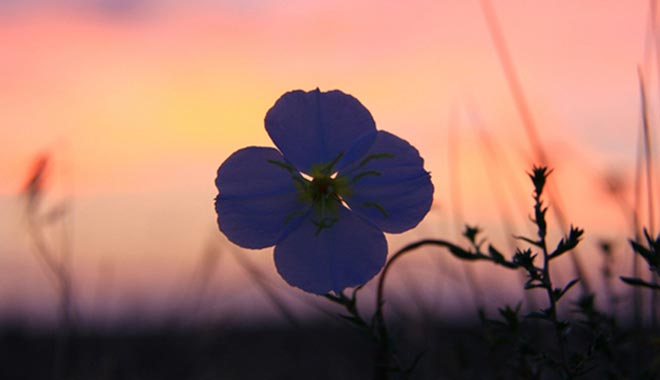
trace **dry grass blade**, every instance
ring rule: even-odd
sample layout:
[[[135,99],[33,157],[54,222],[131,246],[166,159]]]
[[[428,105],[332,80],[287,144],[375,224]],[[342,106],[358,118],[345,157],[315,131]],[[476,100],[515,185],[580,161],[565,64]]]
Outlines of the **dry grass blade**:
[[[488,29],[494,45],[515,104],[531,146],[537,164],[548,166],[548,157],[541,142],[535,122],[509,51],[494,10],[489,0],[481,0],[480,5],[485,18]],[[558,192],[553,184],[548,190],[549,201],[553,204],[554,214],[562,231],[567,231],[569,228]],[[570,258],[575,272],[575,276],[581,279],[580,284],[583,294],[591,294],[591,286],[585,271],[576,251],[571,251]]]
[[[503,157],[503,150],[497,146],[479,118],[476,107],[469,103],[470,108],[468,114],[471,119],[471,123],[476,130],[481,148],[480,150],[494,198],[501,220],[502,227],[506,234],[507,245],[510,252],[515,252],[516,248],[514,236],[519,235],[515,232],[513,219],[504,189],[502,187],[503,184],[509,184],[508,188],[511,190],[515,181],[509,180],[501,180],[502,177],[510,177],[511,172],[506,164],[502,165],[499,160]],[[536,303],[531,293],[523,290],[523,295],[530,310],[536,310]],[[526,215],[526,210],[521,202],[515,202],[519,209],[519,215]],[[520,278],[523,284],[526,280],[525,274],[520,270]],[[518,191],[513,199],[524,199]]]
[[[653,169],[652,146],[648,113],[648,108],[645,82],[641,68],[638,68],[639,85],[642,120],[642,127],[644,147],[644,156],[646,183],[646,189],[648,226],[651,236],[655,236],[654,194],[653,191]],[[660,300],[656,292],[651,292],[651,323],[653,327],[657,326],[658,320],[658,304]],[[651,284],[657,284],[657,277],[652,270],[649,275]]]
[[[454,226],[460,237],[464,225],[463,208],[459,175],[460,171],[459,165],[460,163],[460,137],[456,112],[452,112],[450,116],[448,132],[448,142],[449,189]],[[465,279],[470,289],[474,305],[477,310],[483,309],[484,304],[483,300],[484,296],[473,269],[470,264],[465,262],[460,264],[463,269]]]
[[[284,318],[287,321],[294,327],[300,327],[300,323],[288,306],[275,291],[271,285],[267,281],[264,274],[242,253],[234,249],[234,256],[239,264],[246,272],[256,285]]]

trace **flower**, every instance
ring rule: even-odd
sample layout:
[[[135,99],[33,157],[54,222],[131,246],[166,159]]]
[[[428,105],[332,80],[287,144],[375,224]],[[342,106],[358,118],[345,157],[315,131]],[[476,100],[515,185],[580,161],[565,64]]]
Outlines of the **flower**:
[[[432,202],[433,186],[418,151],[406,141],[388,132],[376,130],[375,123],[370,113],[357,99],[338,90],[326,92],[293,90],[281,96],[265,116],[265,128],[278,149],[267,147],[249,147],[236,151],[219,167],[215,183],[219,193],[215,201],[219,229],[234,243],[244,248],[257,249],[275,246],[274,259],[278,273],[291,285],[311,293],[322,294],[364,284],[376,275],[384,265],[387,254],[387,243],[383,232],[400,233],[415,227],[429,211]]]

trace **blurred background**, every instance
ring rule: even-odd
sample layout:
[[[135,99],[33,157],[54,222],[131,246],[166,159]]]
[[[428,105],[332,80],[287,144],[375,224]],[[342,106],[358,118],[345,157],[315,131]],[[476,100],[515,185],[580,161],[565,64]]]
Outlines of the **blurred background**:
[[[417,239],[433,237],[459,241],[463,223],[482,226],[486,236],[510,257],[517,243],[511,236],[531,233],[532,190],[526,174],[534,163],[546,162],[554,169],[551,211],[561,210],[564,220],[587,229],[579,256],[594,289],[606,287],[603,265],[612,267],[617,292],[624,297],[631,289],[619,286],[615,276],[630,274],[632,258],[626,239],[633,236],[632,211],[636,209],[643,224],[650,224],[646,193],[634,191],[642,148],[640,72],[647,86],[649,126],[658,122],[655,2],[603,0],[532,2],[522,0],[385,2],[381,1],[223,0],[159,1],[151,0],[1,0],[0,9],[0,318],[38,326],[60,320],[63,294],[77,324],[93,326],[171,321],[264,324],[328,318],[328,302],[287,286],[274,269],[271,250],[244,251],[229,244],[218,231],[213,207],[215,171],[232,152],[246,146],[273,146],[264,129],[263,117],[280,95],[292,89],[340,89],[357,97],[373,114],[378,127],[405,138],[419,149],[436,186],[433,209],[418,229],[388,238],[391,252]],[[428,313],[442,319],[476,318],[475,306],[493,307],[522,300],[521,279],[489,264],[464,265],[440,251],[430,250],[404,259],[393,272],[387,299],[395,316]],[[556,276],[565,283],[574,275],[570,259],[564,259]],[[551,217],[553,240],[567,226]],[[612,257],[602,255],[602,242],[611,242]],[[364,296],[365,308],[373,307],[371,296]]]

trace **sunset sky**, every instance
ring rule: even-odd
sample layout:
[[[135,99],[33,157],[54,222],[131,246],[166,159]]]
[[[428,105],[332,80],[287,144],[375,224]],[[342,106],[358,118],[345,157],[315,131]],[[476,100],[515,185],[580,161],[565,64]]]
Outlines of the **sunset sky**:
[[[79,305],[84,315],[102,319],[127,312],[171,310],[195,282],[196,268],[210,244],[222,247],[211,286],[210,309],[231,309],[235,313],[266,310],[270,307],[233,257],[236,252],[217,231],[213,207],[215,170],[231,152],[249,145],[272,146],[263,126],[263,117],[280,95],[292,89],[340,89],[355,96],[371,111],[378,127],[407,139],[421,151],[436,188],[433,211],[417,230],[390,239],[391,251],[418,237],[455,237],[456,230],[450,190],[450,168],[458,170],[462,220],[488,228],[494,240],[505,246],[500,221],[502,201],[497,193],[520,195],[510,206],[518,233],[529,233],[525,210],[531,210],[531,191],[524,173],[533,165],[533,155],[491,39],[479,1],[379,1],[225,0],[159,1],[151,0],[39,1],[12,0],[0,2],[0,314],[4,311],[54,313],[54,294],[33,253],[19,193],[37,156],[44,154],[51,156],[44,209],[66,202],[67,214],[45,231],[53,246],[63,247],[62,236],[69,236]],[[556,1],[492,0],[493,5],[550,160],[568,220],[587,229],[585,251],[594,251],[599,237],[617,239],[622,269],[629,264],[625,243],[629,227],[618,205],[604,192],[603,177],[621,178],[629,191],[633,179],[641,116],[637,68],[641,67],[648,80],[651,124],[658,124],[657,81],[648,1]],[[460,267],[450,259],[436,272],[415,268],[431,258],[411,258],[403,273],[423,272],[429,280],[419,286],[432,292],[435,285],[448,306],[460,303],[457,294],[448,294],[446,278],[460,278]],[[276,277],[270,251],[242,253],[267,275],[273,286],[293,303],[310,299]],[[501,171],[489,178],[484,161],[493,165],[478,131],[486,131],[495,147]],[[483,283],[498,275],[492,267],[478,267]],[[594,252],[584,252],[585,260],[598,260]]]

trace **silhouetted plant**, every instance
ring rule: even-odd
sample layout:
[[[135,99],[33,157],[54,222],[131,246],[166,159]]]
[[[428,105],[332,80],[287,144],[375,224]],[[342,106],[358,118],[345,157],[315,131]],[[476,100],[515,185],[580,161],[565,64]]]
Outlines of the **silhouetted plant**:
[[[50,280],[53,291],[57,294],[58,302],[60,323],[58,343],[53,356],[53,372],[55,377],[63,377],[67,370],[67,364],[70,341],[76,327],[76,307],[74,297],[74,289],[70,247],[67,232],[63,231],[62,239],[65,243],[58,249],[47,237],[47,230],[50,225],[60,221],[64,227],[64,218],[69,212],[68,204],[64,201],[52,207],[44,206],[43,199],[45,195],[45,179],[48,173],[50,158],[48,154],[37,156],[28,179],[22,190],[22,194],[25,198],[25,212],[28,233],[34,246],[34,253],[46,276]]]
[[[543,290],[547,299],[547,306],[521,316],[521,303],[514,307],[508,306],[499,309],[499,319],[488,319],[484,313],[479,314],[485,329],[484,337],[494,351],[507,346],[511,355],[504,360],[497,371],[502,378],[543,378],[548,375],[568,379],[576,379],[591,372],[600,356],[612,355],[611,343],[615,326],[611,318],[597,310],[594,303],[594,295],[585,294],[574,304],[578,307],[573,311],[582,315],[584,319],[572,321],[559,317],[559,304],[580,279],[573,279],[558,287],[552,279],[552,262],[577,247],[584,233],[582,229],[573,226],[552,250],[547,240],[548,230],[546,219],[547,208],[542,201],[543,190],[550,172],[546,167],[534,167],[530,176],[534,189],[533,197],[534,201],[532,222],[536,225],[536,237],[517,237],[522,241],[529,243],[529,248],[517,250],[511,260],[480,236],[480,228],[467,225],[463,234],[470,246],[466,248],[444,240],[422,240],[407,246],[392,255],[378,278],[376,310],[371,320],[364,319],[358,311],[356,298],[360,288],[355,289],[350,297],[343,294],[325,296],[330,300],[343,306],[347,313],[341,316],[372,337],[379,347],[378,364],[375,378],[386,379],[388,373],[408,374],[414,368],[420,356],[415,356],[406,366],[402,363],[397,349],[388,331],[383,309],[385,301],[384,284],[392,265],[405,254],[423,246],[434,246],[444,248],[456,258],[469,261],[488,261],[509,269],[522,269],[527,273],[526,290]],[[526,325],[537,326],[541,329],[534,334],[527,333]],[[545,337],[545,326],[551,327],[553,337],[549,339]],[[618,373],[615,369],[607,368],[606,373]]]
[[[480,309],[485,341],[490,348],[494,378],[544,379],[549,378],[578,379],[600,367],[597,376],[622,377],[616,361],[617,347],[623,341],[613,318],[598,309],[588,286],[583,286],[581,295],[572,301],[573,309],[561,308],[580,317],[569,320],[560,309],[570,291],[582,280],[578,277],[557,285],[553,275],[555,260],[577,249],[585,232],[581,228],[570,226],[563,237],[553,245],[548,240],[547,207],[544,202],[544,192],[551,170],[544,166],[534,167],[529,175],[533,188],[533,206],[531,219],[536,231],[535,236],[516,236],[517,240],[527,243],[528,247],[518,248],[509,256],[483,238],[479,227],[467,225],[463,231],[466,247],[441,239],[425,239],[409,244],[386,258],[387,246],[383,233],[403,232],[417,225],[429,211],[433,187],[417,150],[406,142],[386,132],[377,131],[368,110],[354,98],[339,91],[322,93],[318,89],[310,92],[294,91],[282,96],[266,115],[266,129],[279,149],[251,147],[234,152],[219,168],[216,183],[219,193],[215,205],[220,230],[234,243],[245,248],[275,247],[275,263],[279,273],[290,285],[324,297],[345,310],[338,316],[365,334],[375,345],[373,379],[387,379],[394,375],[405,378],[414,371],[424,354],[400,350],[389,329],[385,314],[386,280],[394,264],[407,254],[421,247],[437,247],[466,262],[486,261],[511,270],[521,270],[525,275],[524,287],[526,291],[541,290],[545,295],[546,305],[523,314],[521,304],[498,308],[498,317],[491,319]],[[634,250],[646,260],[653,272],[660,273],[660,236],[654,240],[646,232],[647,246],[631,241]],[[369,318],[360,313],[358,298],[363,285],[377,277],[375,312]],[[626,283],[658,290],[660,286],[637,278],[621,277]],[[601,248],[607,254],[609,245]],[[574,266],[578,259],[571,255]]]
[[[660,373],[660,347],[656,330],[652,328],[650,332],[643,329],[639,331],[633,331],[633,340],[635,356],[635,365],[632,371],[640,378],[656,378]],[[651,278],[655,280],[660,272],[660,235],[653,237],[647,229],[643,229],[644,242],[634,240],[630,238],[629,242],[634,254],[642,258],[646,263],[651,274]],[[634,277],[620,276],[620,279],[625,283],[637,289],[649,289],[653,292],[660,292],[660,287],[656,281],[647,281],[638,277]],[[653,316],[656,314],[653,309],[656,305],[651,302],[649,306],[651,307],[651,322],[654,322]]]
[[[647,264],[650,271],[656,275],[660,275],[660,233],[657,237],[653,238],[648,231],[649,230],[643,229],[646,244],[637,242],[631,239],[629,242],[635,254],[641,256]],[[656,291],[660,290],[660,285],[646,281],[640,278],[621,276],[620,279],[624,282],[630,285],[648,288]]]

